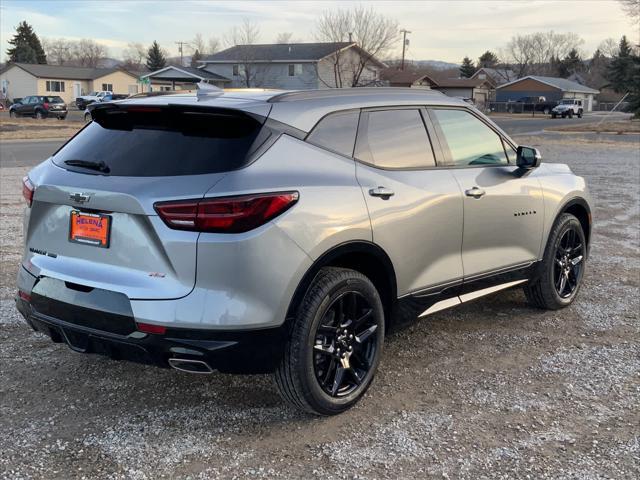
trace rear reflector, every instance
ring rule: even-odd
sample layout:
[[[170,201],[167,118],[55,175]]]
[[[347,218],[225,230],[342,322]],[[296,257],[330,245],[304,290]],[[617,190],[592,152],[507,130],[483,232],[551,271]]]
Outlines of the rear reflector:
[[[211,198],[196,200],[157,203],[153,206],[164,222],[172,229],[219,233],[240,233],[252,230],[264,224],[283,213],[295,204],[299,198],[299,192],[278,192],[276,193],[254,194],[230,197]]]
[[[144,333],[155,334],[165,334],[166,332],[166,327],[164,326],[155,325],[143,323],[137,323],[137,330]]]
[[[34,189],[33,185],[27,176],[25,176],[22,181],[23,183],[22,193],[25,200],[28,206],[31,207],[33,201]]]
[[[31,300],[31,296],[25,292],[20,290],[18,290],[18,297],[23,300],[27,302],[30,302]]]

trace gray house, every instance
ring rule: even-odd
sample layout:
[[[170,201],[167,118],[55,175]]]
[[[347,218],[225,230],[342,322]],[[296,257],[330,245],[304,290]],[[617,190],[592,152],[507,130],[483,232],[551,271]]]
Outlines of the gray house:
[[[202,70],[230,79],[231,83],[224,86],[235,88],[252,87],[286,89],[315,89],[360,86],[375,84],[379,78],[379,72],[387,66],[352,42],[337,42],[335,43],[312,43],[237,45],[201,60]]]
[[[583,100],[584,110],[589,112],[593,110],[594,97],[599,91],[569,80],[555,77],[538,76],[530,75],[501,85],[496,88],[496,101],[503,102],[516,101],[523,97],[532,97],[543,96],[549,101],[559,101],[563,99],[578,99]]]

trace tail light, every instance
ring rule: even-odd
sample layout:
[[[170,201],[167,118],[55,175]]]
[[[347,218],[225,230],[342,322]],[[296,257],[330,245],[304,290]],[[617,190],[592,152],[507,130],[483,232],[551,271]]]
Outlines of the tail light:
[[[43,106],[45,110],[48,110],[49,108],[49,103],[45,102],[44,104],[43,102]]]
[[[23,183],[22,194],[28,206],[31,207],[33,201],[34,191],[35,190],[33,185],[27,176],[25,176],[22,181]]]
[[[138,331],[145,333],[154,334],[165,334],[167,330],[165,326],[156,325],[137,322],[137,327]]]
[[[165,223],[172,229],[206,232],[225,233],[240,233],[249,231],[262,225],[283,213],[295,204],[299,198],[299,192],[279,192],[275,193],[253,194],[229,197],[211,198],[195,200],[155,203],[154,208]]]

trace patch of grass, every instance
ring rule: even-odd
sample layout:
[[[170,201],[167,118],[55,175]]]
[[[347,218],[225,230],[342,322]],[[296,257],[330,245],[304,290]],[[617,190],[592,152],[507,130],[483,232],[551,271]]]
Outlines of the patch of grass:
[[[84,122],[60,120],[54,118],[48,119],[14,118],[10,118],[6,116],[0,116],[0,140],[19,139],[67,138],[72,136],[81,128],[85,125]]]
[[[630,133],[640,133],[640,120],[625,120],[627,121],[605,122],[600,124],[596,123],[570,125],[554,126],[544,129],[550,131],[583,132],[608,133],[615,133],[619,134]]]

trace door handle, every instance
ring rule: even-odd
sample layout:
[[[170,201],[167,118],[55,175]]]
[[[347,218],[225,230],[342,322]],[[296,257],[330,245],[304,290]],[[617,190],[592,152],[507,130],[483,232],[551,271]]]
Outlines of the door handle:
[[[476,186],[472,187],[474,188],[465,191],[465,195],[468,196],[478,199],[485,195],[486,192],[482,189]]]
[[[382,186],[378,186],[380,187],[370,189],[369,192],[370,195],[376,197],[380,197],[386,200],[395,194],[394,191],[391,190]]]

